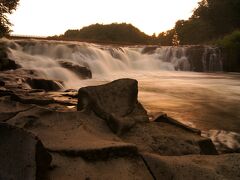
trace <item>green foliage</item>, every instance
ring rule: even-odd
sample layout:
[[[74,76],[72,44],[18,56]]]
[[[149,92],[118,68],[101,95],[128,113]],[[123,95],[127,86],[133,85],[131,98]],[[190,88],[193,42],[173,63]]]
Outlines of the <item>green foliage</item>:
[[[123,43],[140,44],[138,43],[145,44],[150,44],[155,43],[156,39],[155,35],[151,36],[149,36],[142,32],[131,24],[121,23],[122,24],[113,23],[105,25],[101,24],[96,24],[85,27],[79,30],[67,30],[60,38],[79,40],[88,41],[98,42],[117,43]]]
[[[216,42],[217,45],[223,48],[223,50],[225,58],[224,58],[225,60],[223,66],[224,64],[224,69],[227,71],[236,71],[240,72],[240,31],[234,31],[234,32],[217,41]]]
[[[2,37],[9,34],[10,30],[11,23],[9,21],[6,15],[9,14],[11,14],[16,8],[18,4],[19,0],[1,0],[0,3],[0,37]]]

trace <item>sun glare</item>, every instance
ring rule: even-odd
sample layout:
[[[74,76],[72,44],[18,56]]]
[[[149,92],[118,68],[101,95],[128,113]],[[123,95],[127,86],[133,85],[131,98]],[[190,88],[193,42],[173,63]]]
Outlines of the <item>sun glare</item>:
[[[16,11],[11,15],[9,17],[13,25],[13,30],[12,34],[25,35],[37,35],[41,36],[56,35],[64,33],[68,29],[79,29],[90,24],[101,23],[106,24],[116,22],[120,23],[122,22],[131,23],[142,31],[150,35],[154,33],[158,34],[159,33],[167,30],[173,27],[176,21],[180,19],[188,19],[191,15],[193,10],[197,5],[198,0],[186,0],[182,1],[176,0],[143,0],[139,1],[135,0],[120,0],[122,1],[104,0],[100,1],[96,0],[81,1],[77,0],[33,0],[20,0],[20,3]]]

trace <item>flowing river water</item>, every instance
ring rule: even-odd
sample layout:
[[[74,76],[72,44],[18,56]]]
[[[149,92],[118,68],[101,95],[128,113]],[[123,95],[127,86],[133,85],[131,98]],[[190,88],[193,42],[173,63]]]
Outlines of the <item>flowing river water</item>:
[[[165,112],[170,116],[186,124],[211,133],[209,136],[216,136],[216,132],[221,134],[222,138],[226,134],[239,138],[239,142],[234,142],[239,148],[240,137],[238,133],[240,133],[240,73],[226,73],[222,72],[222,67],[221,56],[217,48],[209,47],[205,47],[200,60],[203,72],[193,72],[196,68],[193,62],[189,60],[188,51],[189,47],[163,47],[153,48],[145,52],[146,48],[137,46],[125,47],[107,46],[84,43],[70,42],[53,42],[33,40],[23,41],[24,40],[15,41],[3,40],[10,48],[12,58],[27,69],[33,69],[39,72],[39,76],[44,78],[60,80],[64,83],[65,89],[78,89],[85,86],[102,84],[120,78],[133,78],[138,80],[139,84],[139,99],[149,113],[160,112]],[[80,79],[72,72],[60,66],[59,61],[63,61],[70,62],[77,65],[88,67],[93,73],[93,78],[85,80]]]

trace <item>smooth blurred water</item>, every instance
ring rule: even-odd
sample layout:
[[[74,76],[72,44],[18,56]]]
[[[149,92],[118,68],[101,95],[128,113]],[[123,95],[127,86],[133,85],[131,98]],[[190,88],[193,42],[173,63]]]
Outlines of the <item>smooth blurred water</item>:
[[[218,72],[206,73],[188,72],[189,68],[189,63],[186,54],[186,47],[162,47],[155,50],[154,53],[142,54],[143,47],[125,47],[105,46],[83,43],[75,43],[35,41],[12,41],[4,40],[8,45],[11,53],[11,57],[25,68],[34,70],[39,72],[39,77],[60,80],[64,82],[65,89],[71,88],[78,89],[85,86],[102,84],[120,78],[130,78],[137,79],[139,83],[139,100],[150,113],[161,112],[165,112],[170,116],[186,124],[204,131],[206,136],[211,136],[216,139],[219,134],[221,138],[227,134],[233,137],[234,133],[240,133],[240,73],[224,73]],[[93,79],[85,80],[80,79],[72,72],[60,66],[59,61],[64,61],[87,67],[93,72]],[[212,61],[211,66],[217,65],[221,65],[221,61],[217,59],[215,51],[210,51],[213,52],[210,59]],[[206,63],[206,54],[203,54],[202,63]],[[184,71],[177,71],[180,64]]]

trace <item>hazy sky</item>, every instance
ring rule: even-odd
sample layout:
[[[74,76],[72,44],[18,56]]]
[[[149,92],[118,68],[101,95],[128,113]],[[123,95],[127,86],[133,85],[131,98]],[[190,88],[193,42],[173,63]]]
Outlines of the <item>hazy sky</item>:
[[[200,0],[20,0],[20,4],[15,12],[11,15],[9,17],[11,21],[14,25],[12,34],[25,35],[37,35],[44,36],[64,33],[67,29],[79,29],[90,24],[101,23],[106,24],[114,22],[119,22],[117,23],[125,22],[130,23],[137,27],[142,31],[150,35],[151,35],[155,32],[157,34],[173,27],[176,21],[180,19],[188,19],[191,15],[193,9],[197,7],[197,3]]]

